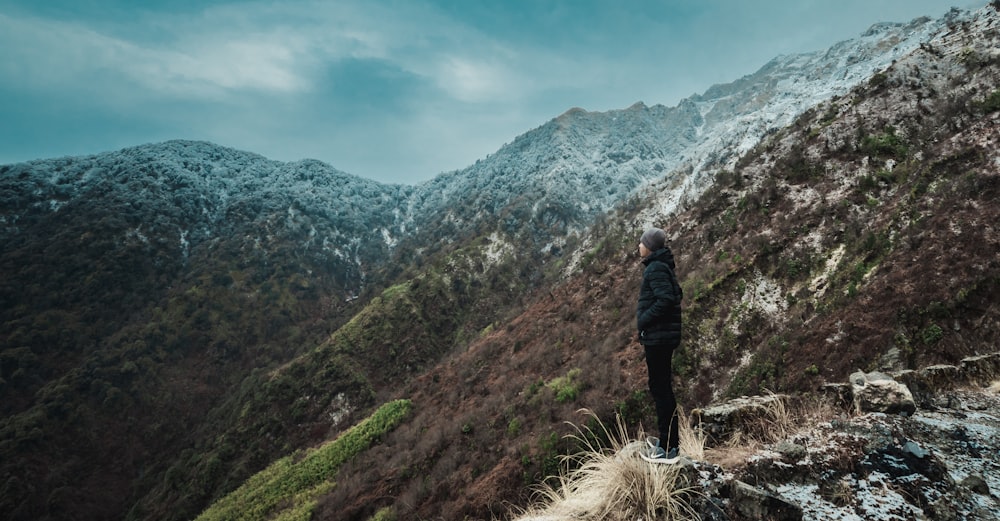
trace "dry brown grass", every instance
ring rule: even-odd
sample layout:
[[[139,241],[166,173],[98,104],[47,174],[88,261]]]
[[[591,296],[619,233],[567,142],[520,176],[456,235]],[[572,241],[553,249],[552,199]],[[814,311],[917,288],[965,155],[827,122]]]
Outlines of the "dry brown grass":
[[[554,485],[543,484],[536,490],[534,503],[517,514],[513,521],[611,520],[641,519],[652,520],[697,519],[697,515],[691,506],[691,501],[699,492],[683,478],[682,465],[650,464],[638,457],[637,451],[644,447],[645,434],[640,432],[636,437],[630,436],[620,417],[616,418],[616,425],[609,429],[590,411],[582,411],[596,421],[598,433],[587,427],[572,426],[578,431],[571,436],[586,448],[581,453],[565,457],[564,468]],[[743,466],[751,455],[767,445],[783,440],[843,413],[827,400],[818,397],[795,400],[777,399],[770,402],[759,416],[734,434],[723,446],[705,449],[706,436],[698,427],[691,425],[690,416],[679,410],[681,456],[694,460],[706,461],[724,468],[733,469]],[[609,440],[609,447],[597,446],[593,440]]]
[[[843,410],[839,409],[828,399],[817,396],[797,399],[793,403],[785,399],[775,399],[766,405],[762,414],[736,431],[721,445],[704,450],[704,460],[724,468],[731,469],[743,466],[749,457],[766,446],[792,437],[797,433],[811,429],[820,423],[844,414]],[[768,393],[773,397],[778,398],[772,393]]]
[[[722,445],[710,448],[705,450],[705,461],[709,462],[725,469],[732,469],[740,467],[744,465],[749,457],[760,449],[762,445],[756,440],[744,439],[740,436],[737,436]]]
[[[677,415],[680,422],[679,427],[679,447],[681,455],[694,460],[705,460],[705,447],[707,436],[701,429],[692,426],[691,416],[685,412],[683,408],[678,406]]]
[[[643,519],[650,520],[668,520],[697,519],[698,515],[690,505],[690,500],[698,493],[681,475],[682,465],[652,464],[640,458],[637,452],[645,447],[645,442],[631,438],[620,417],[616,417],[616,424],[611,431],[592,412],[584,411],[598,422],[600,432],[594,432],[588,427],[574,426],[578,434],[570,435],[586,447],[582,452],[566,457],[565,469],[558,478],[557,486],[542,485],[537,489],[535,503],[517,517],[515,521],[602,520],[607,521]],[[701,448],[694,445],[702,438],[687,428],[681,439],[682,449],[701,454]],[[609,439],[610,447],[595,446],[594,439]]]

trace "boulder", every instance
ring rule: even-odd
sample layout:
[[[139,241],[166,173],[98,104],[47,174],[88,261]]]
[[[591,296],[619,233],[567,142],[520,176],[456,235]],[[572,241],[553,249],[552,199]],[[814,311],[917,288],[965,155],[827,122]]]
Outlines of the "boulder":
[[[718,444],[730,438],[736,431],[753,436],[764,437],[768,425],[773,424],[778,414],[784,409],[789,397],[785,395],[772,394],[765,396],[742,397],[702,409],[696,409],[692,411],[692,420],[706,436],[706,443],[710,445]]]
[[[860,413],[869,412],[879,412],[889,414],[905,414],[912,415],[916,410],[916,405],[912,394],[907,386],[880,372],[865,373],[860,371],[852,374],[850,378],[855,409]]]
[[[981,475],[971,474],[961,481],[961,485],[969,489],[978,494],[985,496],[990,496],[991,494],[988,483],[986,481]]]
[[[729,499],[734,509],[741,515],[751,519],[782,521],[798,521],[803,519],[803,511],[801,507],[776,493],[752,486],[739,480],[733,480],[729,485]]]
[[[783,440],[773,446],[773,451],[781,455],[783,460],[793,464],[801,461],[805,459],[807,455],[807,451],[805,447],[801,445],[788,440]]]

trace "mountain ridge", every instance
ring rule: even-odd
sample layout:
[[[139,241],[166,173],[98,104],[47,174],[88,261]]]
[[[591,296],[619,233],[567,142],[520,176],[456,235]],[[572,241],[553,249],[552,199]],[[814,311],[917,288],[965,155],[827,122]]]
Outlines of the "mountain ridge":
[[[779,128],[756,118],[767,141],[752,148],[749,160],[725,146],[714,156],[709,147],[674,160],[656,127],[672,117],[703,118],[694,102],[672,109],[641,104],[604,114],[570,110],[472,166],[417,186],[381,185],[310,160],[288,164],[196,142],[175,141],[116,154],[0,166],[0,227],[3,271],[20,275],[0,283],[4,347],[0,364],[3,399],[3,506],[15,516],[61,518],[75,507],[98,517],[189,518],[273,459],[328,438],[398,392],[413,395],[414,417],[395,436],[342,471],[349,477],[327,500],[349,508],[324,514],[332,519],[371,511],[358,487],[387,482],[411,508],[432,516],[437,507],[479,516],[485,503],[470,478],[486,474],[508,494],[521,476],[545,478],[559,443],[548,436],[576,404],[616,402],[617,409],[642,418],[641,375],[629,353],[632,236],[646,223],[662,223],[677,246],[693,328],[681,367],[691,404],[767,384],[807,385],[812,363],[823,377],[843,370],[833,359],[788,350],[787,345],[858,337],[882,346],[901,334],[897,360],[922,359],[914,347],[945,340],[964,352],[974,350],[983,330],[964,322],[955,335],[940,326],[956,308],[989,325],[993,266],[976,249],[957,267],[961,284],[934,286],[935,305],[898,300],[905,313],[893,332],[880,331],[877,320],[841,328],[836,321],[850,294],[894,287],[878,268],[900,245],[874,210],[883,206],[908,244],[974,236],[983,249],[996,242],[991,234],[926,216],[935,234],[911,234],[920,203],[936,181],[946,194],[987,195],[996,187],[982,161],[990,149],[955,131],[990,133],[989,85],[997,66],[988,26],[963,29],[984,39],[961,42],[963,20],[996,21],[987,11],[939,27],[960,40],[917,46],[923,68],[900,63],[856,86],[850,97],[832,98]],[[497,468],[464,469],[444,453],[455,434],[467,451],[487,446],[500,452]],[[811,318],[814,331],[783,340],[774,330],[799,315]],[[402,474],[373,464],[387,449],[414,456]],[[627,187],[606,215],[593,187],[607,188],[606,177]],[[812,250],[791,246],[804,231],[772,218],[783,213],[813,227]],[[409,478],[429,473],[462,487],[431,491]],[[870,363],[876,348],[855,345],[843,362]],[[941,87],[967,74],[977,93],[955,88],[944,100]],[[907,282],[907,264],[894,260],[884,272]],[[955,143],[956,151],[931,147],[934,131]],[[752,131],[719,139],[728,147],[743,144]],[[556,387],[578,398],[553,403]],[[84,200],[66,185],[86,184]],[[675,139],[697,139],[689,125]],[[598,374],[610,361],[621,373]],[[820,204],[826,197],[843,201],[842,207]],[[769,316],[764,295],[781,316]],[[434,419],[451,410],[450,424]],[[924,100],[915,107],[898,95]],[[879,107],[900,107],[899,117]],[[433,435],[412,441],[423,428]],[[258,196],[235,198],[245,189]]]

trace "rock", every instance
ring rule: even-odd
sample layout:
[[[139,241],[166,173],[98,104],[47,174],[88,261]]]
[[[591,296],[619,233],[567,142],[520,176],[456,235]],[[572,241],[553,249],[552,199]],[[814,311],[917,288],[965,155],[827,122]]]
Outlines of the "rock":
[[[788,399],[786,395],[773,395],[737,398],[718,405],[692,411],[693,420],[709,438],[705,441],[710,445],[716,445],[726,440],[735,432],[741,432],[754,436],[759,436],[769,423],[773,423],[777,414],[784,410],[785,404]]]
[[[894,490],[904,495],[915,505],[926,511],[943,495],[951,492],[954,487],[954,481],[949,474],[947,464],[940,458],[935,456],[911,440],[900,445],[895,443],[879,447],[875,447],[861,459],[860,466],[866,473],[879,476],[892,486]]]
[[[787,500],[778,494],[755,487],[738,480],[733,480],[729,485],[729,498],[734,509],[740,514],[750,519],[764,519],[777,521],[794,520],[802,520],[803,512],[800,506]]]
[[[845,409],[849,409],[852,405],[852,389],[850,383],[825,383],[817,390],[821,396],[828,398],[833,405]]]
[[[988,484],[982,476],[971,474],[962,480],[960,484],[978,494],[985,496],[990,496],[991,494]]]
[[[996,454],[1000,453],[1000,394],[970,385],[943,392],[934,401],[948,406],[917,410],[913,415],[889,415],[879,412],[835,417],[789,436],[786,442],[767,445],[745,459],[745,466],[736,470],[723,486],[713,489],[724,499],[732,519],[766,519],[772,515],[729,500],[730,488],[738,495],[754,497],[742,487],[729,484],[736,480],[777,494],[784,500],[801,508],[803,518],[821,520],[846,519],[918,519],[953,521],[996,519],[1000,508],[1000,468],[996,464]],[[794,461],[796,449],[793,445],[804,447],[806,456]],[[869,376],[862,376],[862,382],[868,385]]]
[[[904,384],[911,392],[917,405],[923,408],[932,408],[938,406],[949,406],[940,402],[941,392],[952,388],[968,380],[960,366],[948,365],[934,365],[916,371],[910,370],[898,372],[893,375],[896,380]]]
[[[949,389],[962,379],[962,372],[958,366],[950,365],[932,365],[917,371],[917,373],[929,388],[936,390],[941,389]]]
[[[914,456],[919,459],[925,458],[930,454],[913,441],[907,441],[903,447],[903,451],[908,453]]]
[[[898,382],[886,374],[877,372],[866,373],[860,371],[853,373],[850,377],[854,406],[858,412],[880,412],[888,414],[903,414],[912,415],[916,410],[916,404],[912,394],[907,386]]]
[[[727,479],[724,475],[725,471],[720,467],[704,461],[692,461],[682,457],[682,461],[688,460],[680,469],[680,475],[683,482],[694,486],[698,492],[687,497],[690,506],[698,515],[698,519],[705,521],[730,521],[725,512],[725,505],[723,499],[725,495],[722,490],[726,487]]]
[[[963,359],[960,364],[962,372],[966,379],[974,383],[985,386],[990,384],[994,380],[1000,377],[1000,352]]]
[[[911,392],[918,407],[926,409],[959,407],[950,393],[944,392],[968,384],[987,386],[1000,374],[1000,353],[978,356],[964,359],[959,366],[949,365],[936,365],[917,370],[904,370],[892,374],[893,378],[906,386]]]
[[[791,463],[794,463],[803,460],[807,454],[806,448],[801,445],[788,441],[782,441],[774,446],[773,450],[781,455],[783,459]]]

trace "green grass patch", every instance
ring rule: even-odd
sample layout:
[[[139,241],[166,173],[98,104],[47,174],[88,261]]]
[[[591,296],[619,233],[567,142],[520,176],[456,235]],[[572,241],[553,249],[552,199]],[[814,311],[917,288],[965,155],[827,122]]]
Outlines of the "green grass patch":
[[[412,406],[410,400],[397,400],[383,405],[368,418],[343,433],[336,439],[301,455],[292,455],[280,459],[252,477],[240,487],[211,506],[198,517],[198,521],[233,520],[238,519],[247,521],[272,519],[291,520],[306,520],[310,518],[318,497],[332,489],[335,485],[331,480],[344,462],[365,450],[383,435],[396,427],[409,412]]]
[[[985,99],[980,105],[981,108],[984,112],[989,113],[997,111],[1000,111],[1000,89],[998,89],[989,94]]]
[[[569,371],[565,377],[558,377],[546,384],[555,394],[555,399],[560,403],[570,402],[575,400],[579,393],[581,385],[578,379],[581,372],[580,368],[574,368]]]
[[[906,157],[908,153],[908,148],[902,137],[897,134],[895,128],[888,125],[882,133],[874,135],[867,135],[862,137],[860,145],[861,151],[867,154],[880,157],[892,157],[898,159],[902,159]]]

